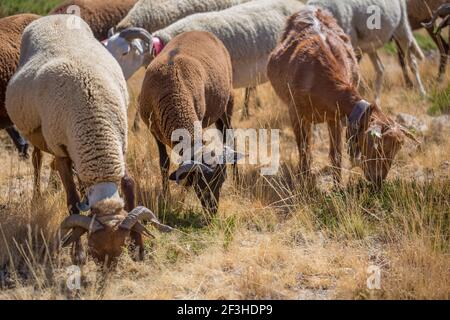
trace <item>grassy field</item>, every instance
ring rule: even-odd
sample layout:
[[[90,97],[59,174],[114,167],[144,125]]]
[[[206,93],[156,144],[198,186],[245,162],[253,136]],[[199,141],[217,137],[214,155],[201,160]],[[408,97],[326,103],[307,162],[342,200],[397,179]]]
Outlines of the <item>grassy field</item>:
[[[64,1],[62,0],[2,0],[0,4],[0,17],[4,17],[16,14],[23,13],[33,13],[41,15],[45,15],[52,9]]]
[[[387,71],[381,107],[392,117],[402,112],[414,115],[430,127],[419,136],[421,146],[407,142],[398,157],[386,183],[380,190],[374,189],[363,180],[360,170],[351,169],[347,157],[344,163],[345,188],[335,190],[331,186],[331,177],[323,169],[328,167],[328,135],[325,126],[318,126],[314,140],[314,169],[318,176],[318,190],[312,190],[302,186],[295,175],[298,155],[286,108],[267,84],[260,87],[259,93],[264,104],[261,109],[251,108],[252,115],[249,120],[240,121],[243,92],[237,91],[236,111],[233,121],[236,128],[281,128],[282,168],[276,177],[261,177],[257,166],[241,166],[239,186],[230,179],[226,183],[218,214],[210,224],[206,223],[200,206],[193,192],[171,184],[172,198],[169,204],[162,202],[157,149],[153,138],[142,123],[140,131],[129,133],[128,167],[137,181],[139,202],[153,209],[163,221],[180,229],[187,234],[155,234],[157,239],[147,242],[148,253],[145,262],[134,262],[126,252],[115,271],[104,274],[91,260],[82,268],[82,285],[79,291],[68,291],[66,284],[70,264],[69,250],[58,251],[53,248],[53,241],[60,222],[66,215],[64,191],[48,184],[50,157],[46,157],[43,200],[32,201],[32,167],[30,162],[20,161],[5,133],[0,133],[0,270],[1,282],[0,299],[301,299],[450,299],[450,128],[432,125],[434,119],[427,114],[434,102],[432,98],[421,98],[416,89],[405,89],[396,57],[385,53],[382,57]],[[434,81],[437,71],[437,58],[431,58],[421,64],[421,70],[428,92],[433,96],[448,95],[450,76],[440,85]],[[133,100],[130,107],[130,124],[143,75],[141,71],[128,83]],[[373,266],[381,270],[381,289],[370,290],[366,284]],[[368,58],[362,61],[362,73],[370,88],[373,84],[374,73]],[[367,99],[372,99],[372,92],[367,92]],[[450,104],[443,97],[442,106]],[[442,107],[438,114],[449,110]]]

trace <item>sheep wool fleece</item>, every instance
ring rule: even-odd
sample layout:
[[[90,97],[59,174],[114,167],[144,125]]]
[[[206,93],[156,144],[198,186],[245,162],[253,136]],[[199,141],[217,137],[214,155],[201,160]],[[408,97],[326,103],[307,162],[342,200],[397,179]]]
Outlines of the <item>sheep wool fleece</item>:
[[[18,70],[8,86],[6,98],[6,107],[11,118],[18,128],[33,145],[58,157],[70,157],[81,180],[87,187],[102,182],[117,182],[125,175],[125,155],[127,143],[127,114],[128,96],[126,83],[119,65],[104,47],[94,37],[88,25],[80,19],[77,24],[72,24],[74,16],[64,15],[55,15],[42,18],[30,24],[25,30],[23,35],[20,61]]]
[[[5,107],[5,98],[7,86],[11,78],[15,72],[19,63],[20,45],[23,31],[26,27],[29,24],[41,16],[30,14],[20,14],[0,19],[0,100],[0,123],[5,123],[5,127],[11,125],[9,118],[7,115]]]
[[[266,69],[269,55],[275,47],[288,17],[297,12],[305,5],[298,0],[259,0],[246,3],[221,11],[194,14],[176,22],[168,27],[158,31],[154,35],[166,43],[176,36],[184,32],[196,30],[210,32],[222,41],[230,53],[233,69],[233,88],[240,88],[258,85],[267,81]]]

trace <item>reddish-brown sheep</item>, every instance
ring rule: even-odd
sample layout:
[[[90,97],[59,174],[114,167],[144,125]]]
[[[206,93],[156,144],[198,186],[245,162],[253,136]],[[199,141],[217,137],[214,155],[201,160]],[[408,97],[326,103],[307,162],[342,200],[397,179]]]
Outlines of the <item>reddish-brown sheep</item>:
[[[96,38],[101,41],[108,38],[108,31],[119,23],[128,13],[137,1],[138,0],[110,0],[106,1],[96,0],[68,0],[50,12],[50,14],[77,14],[78,12],[70,6],[78,6],[80,10],[79,14],[82,19],[86,21],[92,30]]]
[[[142,119],[149,127],[158,142],[164,190],[167,194],[169,162],[166,147],[174,148],[178,145],[172,141],[172,134],[177,130],[182,129],[190,133],[191,139],[194,139],[195,123],[199,123],[204,128],[214,124],[224,133],[229,128],[233,106],[232,70],[230,55],[222,42],[210,33],[194,31],[184,33],[174,38],[152,62],[147,69],[142,88],[139,105]],[[225,166],[221,164],[214,167],[202,162],[198,163],[189,160],[182,164],[178,170],[171,175],[170,179],[182,183],[187,186],[193,186],[204,208],[210,213],[214,214],[217,210],[220,191],[226,175]]]
[[[15,128],[8,115],[7,114],[5,106],[5,96],[8,83],[15,72],[19,62],[21,40],[23,31],[32,21],[36,20],[40,16],[31,14],[20,14],[0,19],[0,96],[0,129],[6,129],[20,153],[22,157],[27,157],[28,144],[21,136]]]
[[[268,76],[277,94],[288,106],[300,154],[300,172],[304,175],[311,177],[311,148],[312,124],[327,122],[330,136],[330,154],[336,183],[341,183],[342,139],[342,120],[347,119],[350,156],[362,167],[367,179],[378,184],[385,179],[395,156],[403,144],[405,135],[403,129],[383,113],[380,108],[363,100],[357,90],[359,78],[358,64],[350,40],[329,13],[315,7],[307,7],[289,19],[280,43],[271,55],[268,67]]]

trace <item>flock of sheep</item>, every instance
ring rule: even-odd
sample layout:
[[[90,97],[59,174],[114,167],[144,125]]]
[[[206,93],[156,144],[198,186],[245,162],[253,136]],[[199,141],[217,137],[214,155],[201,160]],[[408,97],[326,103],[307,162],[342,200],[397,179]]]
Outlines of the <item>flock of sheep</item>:
[[[142,67],[147,68],[139,99],[139,113],[158,143],[164,193],[169,193],[169,179],[193,188],[206,211],[212,214],[217,212],[221,188],[227,176],[225,164],[210,165],[193,160],[182,163],[176,171],[169,176],[170,162],[167,149],[177,147],[170,137],[175,130],[184,129],[193,135],[198,121],[205,128],[213,124],[221,131],[232,128],[231,120],[234,104],[233,88],[246,88],[244,115],[248,116],[248,105],[257,85],[270,81],[276,93],[288,106],[300,155],[299,167],[302,178],[310,179],[312,125],[326,121],[330,134],[330,153],[336,184],[341,183],[342,127],[347,126],[348,151],[354,166],[360,166],[369,181],[379,184],[386,178],[393,160],[407,137],[413,139],[413,135],[385,115],[379,105],[384,67],[376,51],[389,41],[396,41],[407,85],[412,85],[406,66],[410,67],[416,79],[418,90],[426,96],[416,62],[424,56],[411,31],[425,25],[441,51],[440,80],[445,71],[450,46],[438,33],[450,23],[450,6],[447,1],[405,0],[310,0],[307,5],[298,0],[145,0],[69,0],[45,17],[23,14],[0,19],[0,129],[6,129],[23,157],[28,157],[28,140],[33,147],[35,196],[40,194],[40,175],[43,151],[54,156],[53,167],[58,171],[67,195],[67,204],[70,215],[62,223],[63,245],[73,244],[75,262],[80,263],[85,259],[80,237],[88,232],[89,251],[98,261],[113,260],[119,256],[128,237],[138,247],[141,259],[144,253],[143,235],[151,235],[142,222],[147,221],[163,232],[173,231],[171,227],[161,224],[153,213],[145,207],[136,207],[134,180],[127,172],[125,159],[127,148],[127,110],[129,99],[126,81]],[[377,72],[375,103],[367,102],[360,93],[360,73],[358,63],[363,52],[369,55]],[[379,10],[380,28],[370,29],[367,23],[368,9],[374,6]],[[73,174],[87,190],[81,198]],[[81,9],[81,20],[74,20],[74,5]],[[444,18],[436,33],[433,27],[438,16]]]

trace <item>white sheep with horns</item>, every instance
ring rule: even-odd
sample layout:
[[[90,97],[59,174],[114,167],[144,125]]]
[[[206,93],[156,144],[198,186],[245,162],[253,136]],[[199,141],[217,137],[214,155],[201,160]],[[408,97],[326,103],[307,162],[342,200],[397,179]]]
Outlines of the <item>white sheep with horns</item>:
[[[375,87],[376,102],[379,106],[385,68],[376,51],[394,38],[407,58],[408,64],[415,76],[421,95],[426,96],[426,92],[423,85],[419,72],[416,58],[421,60],[425,57],[414,37],[408,18],[407,6],[405,0],[309,0],[307,5],[313,5],[326,9],[332,13],[346,34],[350,36],[354,48],[368,54],[377,72],[377,76]]]
[[[142,28],[128,28],[113,36],[106,42],[106,47],[119,62],[126,75],[133,75],[140,67],[148,65],[164,46],[172,39],[183,32],[192,31],[205,31],[213,34],[222,41],[230,53],[233,67],[233,88],[251,88],[268,81],[267,76],[267,64],[269,55],[275,47],[279,36],[284,27],[286,19],[305,5],[297,0],[260,0],[249,2],[220,11],[194,14],[180,20],[165,28],[151,34]],[[133,46],[140,50],[132,50]]]
[[[76,247],[74,261],[79,262],[85,260],[80,241],[80,236],[88,231],[89,251],[98,261],[110,261],[119,256],[126,239],[130,236],[138,246],[142,258],[143,250],[142,234],[148,233],[139,221],[145,219],[159,225],[154,215],[146,208],[134,208],[134,181],[127,175],[125,160],[127,145],[127,107],[129,100],[126,83],[119,65],[103,46],[95,39],[90,27],[82,20],[72,15],[53,15],[36,20],[25,29],[22,40],[19,67],[8,86],[6,96],[6,108],[12,120],[20,131],[35,148],[33,156],[35,168],[35,180],[39,179],[42,151],[55,155],[56,168],[60,175],[67,195],[67,204],[71,215],[64,220],[61,226],[63,232],[73,230],[64,241],[65,246],[73,242]],[[77,173],[81,183],[87,190],[85,201],[81,202],[73,176],[72,166]],[[90,216],[79,215],[84,210],[90,210]],[[119,193],[121,187],[124,199]]]

